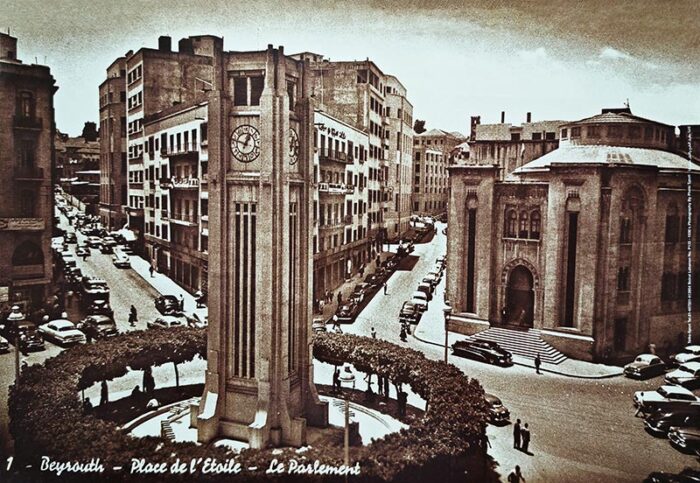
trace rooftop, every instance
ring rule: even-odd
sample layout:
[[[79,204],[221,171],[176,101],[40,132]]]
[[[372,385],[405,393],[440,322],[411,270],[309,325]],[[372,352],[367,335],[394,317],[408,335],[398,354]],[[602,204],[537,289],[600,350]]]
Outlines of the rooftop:
[[[603,109],[601,113],[587,118],[572,122],[571,124],[586,124],[609,123],[636,123],[645,124],[652,123],[658,125],[669,127],[673,127],[656,121],[643,118],[632,114],[629,108],[623,108],[621,109]]]

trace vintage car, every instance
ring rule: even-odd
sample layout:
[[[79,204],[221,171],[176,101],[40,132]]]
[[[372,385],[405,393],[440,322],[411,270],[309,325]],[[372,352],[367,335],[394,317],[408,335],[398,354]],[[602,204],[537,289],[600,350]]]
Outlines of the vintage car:
[[[147,329],[162,328],[167,328],[184,326],[185,322],[182,318],[170,315],[165,315],[158,317],[152,321],[147,321]]]
[[[357,303],[362,303],[366,296],[368,296],[372,288],[372,286],[368,283],[359,283],[361,284],[356,284],[349,298]]]
[[[668,437],[672,445],[680,449],[685,452],[700,454],[700,428],[694,427],[674,427],[669,428]]]
[[[510,415],[509,410],[505,407],[500,399],[494,395],[485,392],[485,398],[489,406],[489,422],[494,423],[501,423],[508,422]]]
[[[691,391],[680,386],[670,385],[664,385],[653,391],[636,391],[633,397],[633,403],[639,412],[648,413],[659,410],[672,410],[678,408],[685,407],[693,403],[700,403],[700,399],[694,395]]]
[[[680,365],[686,363],[700,360],[700,345],[689,345],[684,348],[683,352],[677,354],[671,355],[670,360],[670,364],[673,366]]]
[[[503,349],[495,342],[476,339],[466,339],[453,343],[452,348],[453,354],[459,356],[483,362],[504,366],[509,366],[513,364],[511,353]]]
[[[325,321],[323,318],[314,318],[312,322],[312,332],[316,333],[323,332],[327,332],[327,329]]]
[[[61,345],[65,345],[81,343],[85,343],[86,339],[85,334],[76,328],[74,323],[66,319],[58,319],[39,326],[38,331],[45,339],[50,340]]]
[[[155,307],[161,314],[166,315],[176,315],[181,314],[180,305],[180,301],[176,296],[172,295],[160,295],[155,301]]]
[[[78,329],[88,335],[94,340],[112,337],[118,335],[118,332],[116,324],[113,318],[109,315],[97,314],[88,316],[77,325]]]
[[[670,428],[674,426],[687,427],[700,427],[700,406],[689,405],[684,408],[680,408],[670,411],[657,411],[646,416],[644,423],[647,430],[652,433],[666,435]]]
[[[404,323],[404,322],[413,324],[417,324],[420,320],[422,313],[415,304],[409,301],[405,301],[402,306],[399,313],[399,322]]]
[[[695,389],[700,388],[700,362],[689,362],[679,366],[678,368],[666,374],[665,381],[669,384],[676,384],[684,387],[688,389]]]
[[[0,336],[0,353],[8,353],[10,349],[10,347],[9,343],[4,337]]]
[[[358,313],[358,306],[352,302],[351,304],[340,306],[333,317],[333,320],[338,323],[353,323]]]
[[[653,354],[641,354],[636,357],[634,361],[624,366],[624,374],[626,377],[642,379],[645,378],[654,377],[664,373],[666,369],[665,363],[657,356]]]
[[[19,338],[20,351],[41,351],[45,349],[44,340],[38,332],[35,324],[29,321],[24,320],[8,326],[6,334],[7,339],[14,342],[16,338]]]
[[[649,474],[643,483],[700,483],[700,469],[695,469],[688,467],[686,467],[678,473],[658,472],[653,472]]]
[[[115,267],[120,268],[130,268],[131,265],[129,256],[118,250],[115,250],[112,256],[112,262]]]
[[[423,292],[419,291],[414,291],[412,295],[410,302],[417,306],[422,313],[428,309],[428,299],[427,295]]]

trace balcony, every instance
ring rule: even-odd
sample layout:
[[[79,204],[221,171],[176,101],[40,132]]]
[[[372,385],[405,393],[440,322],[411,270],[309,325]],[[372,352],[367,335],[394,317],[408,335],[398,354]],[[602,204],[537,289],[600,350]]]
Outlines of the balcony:
[[[353,188],[344,184],[338,183],[319,183],[318,191],[322,193],[326,193],[332,195],[338,195],[353,194]]]
[[[14,172],[14,176],[15,180],[20,181],[44,181],[44,172],[43,168],[32,166],[16,166]]]
[[[196,190],[199,186],[199,179],[190,177],[182,178],[176,178],[174,177],[170,179],[171,183],[171,187],[174,189],[194,189]]]
[[[319,161],[330,161],[337,162],[345,164],[352,164],[352,159],[344,152],[327,148],[321,148],[319,151]]]
[[[23,116],[14,116],[13,122],[14,128],[22,129],[41,130],[43,126],[42,118],[40,118],[29,116]]]
[[[345,228],[345,223],[340,222],[343,220],[331,220],[326,224],[322,224],[319,226],[319,230],[326,231],[328,231],[341,230]]]
[[[43,231],[46,227],[44,218],[25,218],[17,217],[15,218],[0,218],[0,231]]]
[[[129,215],[139,217],[143,217],[144,215],[144,211],[143,207],[139,207],[125,206],[125,209]]]
[[[161,149],[160,153],[162,158],[178,157],[182,157],[190,155],[197,155],[198,151],[198,143],[185,143],[181,145],[169,146]]]
[[[12,266],[12,278],[16,280],[28,279],[43,278],[44,276],[44,264],[38,264],[36,265],[30,265]]]
[[[171,223],[179,224],[185,226],[192,227],[197,226],[198,220],[198,216],[192,213],[173,212],[170,217]]]

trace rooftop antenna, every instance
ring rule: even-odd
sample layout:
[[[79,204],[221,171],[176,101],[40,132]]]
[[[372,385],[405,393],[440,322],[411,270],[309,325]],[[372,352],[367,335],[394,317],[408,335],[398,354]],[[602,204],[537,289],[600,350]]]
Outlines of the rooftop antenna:
[[[629,108],[630,106],[629,102],[629,98],[627,98],[624,104],[626,108],[630,109]]]

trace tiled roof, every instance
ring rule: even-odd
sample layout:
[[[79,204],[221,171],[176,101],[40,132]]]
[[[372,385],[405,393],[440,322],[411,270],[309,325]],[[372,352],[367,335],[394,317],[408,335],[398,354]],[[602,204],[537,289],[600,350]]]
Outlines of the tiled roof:
[[[608,123],[645,123],[643,124],[651,123],[659,125],[668,126],[662,123],[637,116],[630,113],[620,112],[604,112],[606,113],[599,114],[573,122],[572,124],[585,124]]]
[[[652,149],[599,145],[577,145],[573,146],[563,146],[516,169],[512,174],[524,174],[534,171],[546,170],[557,164],[584,164],[615,165],[631,165],[643,167],[656,167],[661,170],[681,171],[687,172],[689,168],[688,160],[676,154],[665,151]],[[693,172],[700,173],[700,166],[692,162],[689,169]]]

